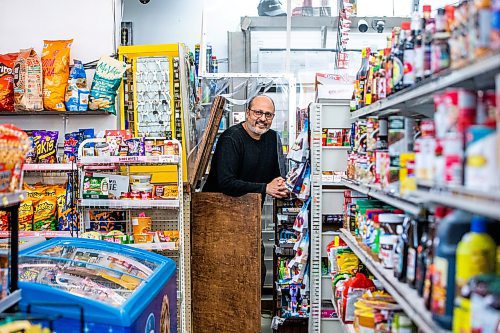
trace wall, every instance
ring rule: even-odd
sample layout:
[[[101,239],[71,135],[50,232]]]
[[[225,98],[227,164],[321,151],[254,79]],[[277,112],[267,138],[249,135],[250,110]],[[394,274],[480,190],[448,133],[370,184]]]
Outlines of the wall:
[[[71,58],[82,60],[84,63],[96,60],[103,55],[110,55],[116,52],[115,43],[115,22],[120,23],[120,0],[1,0],[2,8],[2,13],[12,13],[8,15],[2,15],[0,22],[0,53],[15,52],[22,48],[33,47],[40,56],[44,39],[74,39],[71,51]],[[63,132],[63,122],[61,117],[34,115],[19,117],[1,117],[0,122],[10,122],[26,129],[51,129]],[[84,127],[94,127],[98,129],[117,128],[117,117],[113,116],[92,117],[72,118],[68,125],[68,131]],[[87,76],[90,83],[94,72],[88,71]]]

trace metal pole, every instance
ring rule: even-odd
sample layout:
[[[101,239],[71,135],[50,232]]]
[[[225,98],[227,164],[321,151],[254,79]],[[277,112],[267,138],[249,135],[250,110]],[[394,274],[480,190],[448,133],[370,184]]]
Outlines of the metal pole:
[[[286,50],[285,61],[286,59],[285,66],[285,73],[289,73],[290,71],[290,58],[291,38],[291,16],[292,12],[291,11],[291,0],[287,0],[287,21],[286,42]]]

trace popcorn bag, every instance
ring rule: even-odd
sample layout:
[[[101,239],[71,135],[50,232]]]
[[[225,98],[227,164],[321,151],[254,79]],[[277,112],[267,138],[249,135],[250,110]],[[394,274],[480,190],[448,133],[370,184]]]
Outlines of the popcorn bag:
[[[41,111],[43,108],[42,83],[42,72],[40,59],[35,51],[31,48],[20,51],[19,55],[14,64],[14,110],[37,111]]]

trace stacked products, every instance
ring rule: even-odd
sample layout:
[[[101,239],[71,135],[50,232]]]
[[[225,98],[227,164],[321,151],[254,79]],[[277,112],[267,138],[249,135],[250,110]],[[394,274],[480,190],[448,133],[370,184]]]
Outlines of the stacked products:
[[[349,140],[349,130],[345,129],[323,128],[322,131],[322,146],[331,147],[341,147],[350,145]]]
[[[91,89],[87,89],[86,75],[82,62],[75,59],[73,67],[70,71],[70,48],[74,40],[45,40],[41,57],[32,48],[20,50],[20,52],[0,55],[0,107],[0,111],[40,111],[44,110],[63,111],[73,111],[104,110],[116,114],[115,105],[116,93],[127,65],[108,56],[102,57],[98,62]]]
[[[450,68],[456,69],[464,66],[478,58],[495,52],[500,47],[500,26],[498,1],[481,1],[463,0],[457,6],[449,5],[444,8],[438,8],[436,17],[431,17],[431,6],[423,5],[423,16],[418,12],[413,13],[411,22],[403,22],[401,26],[393,29],[392,38],[388,38],[388,44],[386,48],[377,52],[368,48],[362,51],[362,64],[357,74],[350,106],[352,112],[373,103],[403,89],[413,86],[423,80]]]
[[[418,120],[402,116],[390,116],[388,120],[377,117],[370,117],[366,120],[359,120],[353,124],[352,137],[353,153],[349,155],[348,168],[348,177],[364,183],[377,183],[385,190],[399,192],[403,194],[416,189],[417,182],[432,186],[463,186],[475,190],[488,191],[500,188],[498,173],[499,166],[497,159],[498,145],[496,137],[497,127],[495,90],[475,91],[458,88],[451,88],[434,95],[435,111],[433,119],[424,119]]]
[[[439,325],[455,332],[494,332],[488,329],[493,319],[496,323],[500,317],[500,309],[495,305],[498,300],[498,285],[500,278],[495,272],[499,264],[496,254],[500,249],[497,230],[498,222],[488,220],[459,211],[455,211],[442,207],[437,207],[434,214],[424,218],[416,218],[392,208],[377,200],[357,199],[347,205],[349,228],[366,251],[385,268],[392,269],[395,277],[417,291]],[[483,312],[487,314],[487,321],[482,318]]]

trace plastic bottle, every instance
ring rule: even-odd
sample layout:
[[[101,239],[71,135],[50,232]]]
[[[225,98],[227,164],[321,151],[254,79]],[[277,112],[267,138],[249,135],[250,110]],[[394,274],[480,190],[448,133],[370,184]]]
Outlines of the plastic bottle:
[[[402,226],[397,226],[398,240],[394,249],[394,253],[393,257],[394,261],[394,276],[401,281],[405,281],[406,277],[407,264],[408,254],[408,248],[409,234],[411,227],[411,217],[406,216]]]
[[[403,60],[404,67],[403,84],[402,88],[411,87],[415,82],[415,50],[414,39],[413,34],[411,28],[411,22],[406,21],[401,23],[402,31],[402,35],[404,35],[403,44]]]
[[[357,100],[358,98],[357,108],[361,108],[365,106],[365,100],[364,96],[365,86],[368,74],[369,68],[369,64],[370,50],[371,49],[367,48],[362,50],[362,64],[357,74],[356,79],[357,84],[358,82],[357,89]]]
[[[456,287],[455,304],[453,316],[453,332],[470,332],[471,328],[470,303],[470,299],[463,297],[470,293],[466,290],[462,290],[467,284],[471,278],[482,274],[495,273],[496,249],[496,245],[493,239],[487,233],[487,220],[482,217],[474,216],[471,223],[471,228],[469,232],[463,236],[457,247],[456,258],[456,272],[455,279]]]
[[[434,250],[435,256],[434,261],[433,284],[433,289],[431,299],[431,310],[433,318],[441,327],[450,330],[452,327],[453,309],[455,294],[456,251],[457,245],[463,235],[470,230],[471,215],[462,211],[456,210],[444,218],[438,226],[434,243]]]

